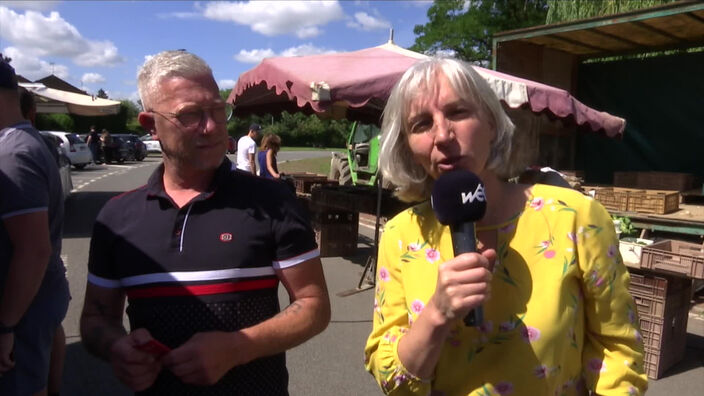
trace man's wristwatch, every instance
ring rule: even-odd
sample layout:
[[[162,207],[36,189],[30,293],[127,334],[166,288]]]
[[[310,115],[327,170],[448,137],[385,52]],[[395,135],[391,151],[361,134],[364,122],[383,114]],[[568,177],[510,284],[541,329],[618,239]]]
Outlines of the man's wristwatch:
[[[6,334],[13,333],[15,329],[16,325],[14,326],[8,326],[4,324],[4,323],[0,321],[0,334]]]

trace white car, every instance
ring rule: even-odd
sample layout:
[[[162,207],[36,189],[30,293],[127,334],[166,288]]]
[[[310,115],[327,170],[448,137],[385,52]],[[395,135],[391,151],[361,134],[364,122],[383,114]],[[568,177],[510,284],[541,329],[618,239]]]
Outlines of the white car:
[[[151,136],[152,135],[146,134],[148,135],[141,136],[140,139],[145,145],[148,153],[157,153],[161,154],[162,152],[161,148],[160,143],[158,140],[154,140]]]
[[[93,161],[92,155],[87,144],[76,134],[74,133],[58,131],[46,131],[49,133],[60,138],[61,140],[61,147],[64,153],[74,167],[78,169],[82,169]]]
[[[63,150],[60,146],[62,141],[61,139],[47,132],[39,132],[49,147],[49,148],[55,156],[61,181],[63,195],[65,200],[70,196],[73,189],[73,185],[71,175],[71,168],[70,160],[64,155]]]

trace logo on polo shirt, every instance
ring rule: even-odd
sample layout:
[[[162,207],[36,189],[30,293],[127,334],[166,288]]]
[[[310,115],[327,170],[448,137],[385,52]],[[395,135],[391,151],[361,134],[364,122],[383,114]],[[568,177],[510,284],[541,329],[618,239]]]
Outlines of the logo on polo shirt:
[[[221,242],[228,242],[232,241],[233,237],[231,233],[225,232],[227,233],[224,233],[220,234],[219,238]]]

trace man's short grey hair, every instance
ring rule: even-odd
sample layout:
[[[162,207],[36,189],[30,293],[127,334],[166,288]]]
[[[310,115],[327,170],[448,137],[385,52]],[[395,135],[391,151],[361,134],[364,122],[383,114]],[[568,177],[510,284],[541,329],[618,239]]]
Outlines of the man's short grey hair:
[[[144,110],[150,110],[155,99],[154,95],[158,94],[157,87],[160,81],[169,77],[190,77],[206,75],[212,75],[212,70],[203,59],[193,54],[183,50],[172,50],[168,51],[164,51],[152,57],[145,62],[138,72],[138,88],[139,94],[142,104]]]
[[[456,59],[435,57],[420,61],[407,70],[392,90],[383,114],[380,160],[380,166],[384,179],[397,187],[396,194],[401,200],[409,202],[427,200],[430,196],[433,180],[421,165],[415,162],[407,140],[408,127],[407,122],[413,101],[420,95],[432,94],[438,72],[442,72],[448,79],[452,88],[459,96],[480,106],[480,117],[484,122],[488,122],[496,134],[495,139],[491,142],[490,151],[486,167],[502,178],[508,178],[515,171],[509,162],[514,125],[503,109],[496,95],[484,78],[479,75],[470,64]]]

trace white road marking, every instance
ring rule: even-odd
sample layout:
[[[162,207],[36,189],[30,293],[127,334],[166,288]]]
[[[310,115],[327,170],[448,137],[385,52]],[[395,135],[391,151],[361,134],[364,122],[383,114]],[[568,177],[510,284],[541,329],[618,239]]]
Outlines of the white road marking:
[[[71,192],[74,193],[99,180],[106,177],[118,174],[123,174],[132,169],[135,169],[151,165],[148,163],[142,163],[144,164],[132,165],[115,165],[111,164],[103,165],[109,168],[113,168],[117,170],[115,170],[84,182],[75,187]]]

